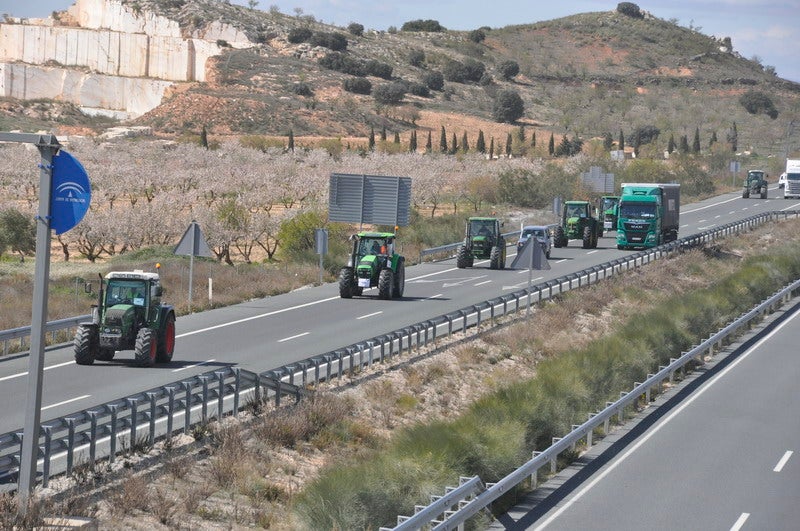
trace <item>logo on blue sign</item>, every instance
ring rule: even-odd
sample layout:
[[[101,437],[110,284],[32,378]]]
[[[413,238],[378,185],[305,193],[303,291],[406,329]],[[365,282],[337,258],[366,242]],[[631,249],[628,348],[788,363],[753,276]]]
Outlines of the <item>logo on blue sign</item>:
[[[91,188],[87,174],[81,163],[68,152],[62,150],[53,158],[51,202],[51,227],[57,234],[61,234],[71,229],[81,221],[88,210],[91,198]]]

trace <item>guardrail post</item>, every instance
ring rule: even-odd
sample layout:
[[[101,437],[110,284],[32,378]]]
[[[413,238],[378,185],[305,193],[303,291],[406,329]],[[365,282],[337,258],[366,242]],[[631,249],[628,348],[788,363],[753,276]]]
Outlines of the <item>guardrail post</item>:
[[[67,465],[66,472],[67,476],[72,474],[74,459],[75,435],[75,418],[67,418],[65,421],[67,425],[68,429],[67,444]]]
[[[538,468],[531,473],[530,480],[530,486],[531,490],[535,490],[538,486]],[[543,452],[539,451],[532,451],[532,458],[536,459],[535,458]]]
[[[149,422],[149,436],[148,440],[149,446],[153,447],[155,440],[156,416],[156,393],[148,392],[146,395],[150,403]]]
[[[118,405],[110,405],[109,408],[111,415],[111,428],[110,449],[109,462],[114,464],[115,460],[117,440],[117,413]]]
[[[205,424],[208,420],[208,406],[209,390],[208,385],[209,377],[205,375],[201,375],[199,378],[202,384],[202,393],[201,416],[201,421]]]
[[[610,432],[610,417],[606,417],[604,420],[604,434],[607,436]],[[608,401],[610,402],[606,402],[606,407],[607,407],[613,404],[613,402]]]
[[[593,445],[593,436],[594,428],[590,428],[586,434],[587,448],[591,448]],[[597,414],[591,413],[589,413],[588,418],[588,420],[591,420]]]
[[[173,430],[173,426],[175,407],[175,388],[170,386],[166,388],[168,396],[167,427],[166,438],[168,439],[172,437]]]
[[[52,426],[43,426],[42,430],[44,433],[44,446],[43,469],[42,487],[48,488],[50,472],[50,463],[52,439]]]
[[[130,421],[130,450],[134,450],[133,449],[137,443],[136,434],[137,434],[138,414],[138,400],[134,398],[130,398],[126,400],[131,410]]]
[[[191,406],[192,401],[191,388],[191,382],[182,382],[185,392],[184,417],[184,434],[189,434],[190,430]]]
[[[557,471],[557,459],[558,455],[556,454],[551,458],[550,463],[550,473],[554,475]],[[563,438],[557,437],[553,437],[552,439],[551,446],[556,444],[556,443],[562,439]]]
[[[97,413],[94,411],[89,411],[88,413],[90,420],[90,431],[91,435],[90,437],[89,460],[93,468],[96,458],[96,452],[97,430]]]
[[[238,417],[240,397],[241,387],[241,371],[239,367],[233,368],[234,380],[234,394],[233,415]]]
[[[218,395],[217,399],[218,411],[218,420],[222,420],[224,413],[224,407],[225,385],[224,381],[225,373],[224,371],[214,371],[218,381]]]

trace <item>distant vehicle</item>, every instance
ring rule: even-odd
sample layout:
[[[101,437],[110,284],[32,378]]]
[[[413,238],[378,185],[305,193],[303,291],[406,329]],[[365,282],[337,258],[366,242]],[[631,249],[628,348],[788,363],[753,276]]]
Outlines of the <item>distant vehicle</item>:
[[[680,184],[640,183],[623,183],[618,212],[619,217],[617,235],[617,247],[621,250],[633,248],[648,248],[657,246],[677,239],[679,226]]]
[[[602,196],[600,199],[600,215],[603,222],[603,227],[605,231],[613,230],[616,231],[617,227],[619,196]]]
[[[780,189],[784,189],[786,183],[787,177],[787,176],[786,172],[785,172],[781,174],[779,178],[778,183]]]
[[[517,249],[519,252],[532,235],[542,246],[548,260],[550,258],[552,243],[552,239],[549,228],[546,226],[523,226],[517,245]]]
[[[749,198],[752,196],[760,196],[761,199],[766,199],[768,194],[768,189],[767,174],[761,170],[749,170],[744,182],[744,186],[742,194],[742,198]]]
[[[786,164],[786,180],[784,188],[784,198],[800,197],[800,159],[787,159]]]

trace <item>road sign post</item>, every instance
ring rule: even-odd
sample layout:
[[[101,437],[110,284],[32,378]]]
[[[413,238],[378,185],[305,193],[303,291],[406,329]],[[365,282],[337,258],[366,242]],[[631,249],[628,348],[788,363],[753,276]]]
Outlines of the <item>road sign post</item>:
[[[175,255],[190,255],[188,297],[189,312],[191,311],[193,292],[193,264],[195,256],[211,257],[212,254],[198,223],[193,219],[174,251]]]

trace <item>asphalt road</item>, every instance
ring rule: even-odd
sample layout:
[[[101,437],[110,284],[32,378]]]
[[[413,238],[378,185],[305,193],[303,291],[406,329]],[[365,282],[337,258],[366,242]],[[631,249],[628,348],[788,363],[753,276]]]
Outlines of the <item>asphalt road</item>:
[[[407,267],[405,296],[400,300],[379,301],[374,290],[365,292],[366,296],[349,300],[339,299],[337,285],[333,283],[178,318],[176,348],[172,363],[145,369],[132,366],[132,352],[119,352],[113,362],[97,362],[91,366],[78,366],[74,363],[71,345],[46,352],[43,393],[43,421],[65,415],[125,396],[170,383],[226,365],[234,365],[260,372],[320,354],[522,288],[527,284],[528,270],[489,270],[487,262],[477,262],[472,269],[457,269],[454,259]],[[800,202],[781,199],[742,199],[740,193],[733,193],[682,207],[680,237],[766,211],[800,208]],[[0,434],[23,426],[27,380],[28,359],[25,354],[0,359],[0,400],[7,405],[0,413]],[[574,240],[567,248],[553,249],[550,261],[551,270],[535,272],[534,283],[558,277],[630,253],[617,250],[613,232],[600,241],[597,249],[586,251]],[[513,248],[509,248],[508,264],[513,258]],[[779,195],[776,189],[769,192],[775,197]]]
[[[601,463],[565,482],[538,506],[525,513],[514,510],[503,516],[493,529],[536,529],[559,530],[592,529],[637,530],[641,529],[764,530],[797,530],[800,524],[800,448],[797,437],[800,432],[800,395],[797,391],[800,368],[797,345],[800,341],[800,304],[796,304],[776,317],[763,333],[756,334],[726,359],[717,361],[657,411],[651,413],[655,418],[640,421],[648,428],[635,427],[595,459]]]

